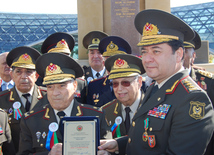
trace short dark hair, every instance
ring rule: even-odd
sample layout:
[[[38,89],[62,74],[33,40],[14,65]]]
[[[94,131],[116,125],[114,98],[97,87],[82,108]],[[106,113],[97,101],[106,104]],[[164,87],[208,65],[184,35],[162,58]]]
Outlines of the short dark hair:
[[[180,47],[183,48],[184,51],[184,49],[183,42],[182,42],[178,40],[175,40],[171,41],[167,42],[167,43],[172,49],[174,55],[175,53]],[[184,58],[184,52],[183,54],[182,61]]]

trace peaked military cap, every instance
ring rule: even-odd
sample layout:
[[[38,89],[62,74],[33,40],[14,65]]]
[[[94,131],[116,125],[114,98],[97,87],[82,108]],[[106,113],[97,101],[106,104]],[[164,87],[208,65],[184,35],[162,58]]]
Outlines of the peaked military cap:
[[[83,76],[83,70],[82,68],[74,59],[67,55],[60,53],[45,53],[47,54],[43,54],[41,57],[40,56],[36,62],[36,70],[39,75],[43,78],[44,78],[43,82],[43,86],[44,85],[59,83],[64,82]]]
[[[73,36],[67,33],[61,32],[57,32],[53,34],[52,34],[46,38],[42,45],[41,50],[41,51],[43,54],[46,53],[54,52],[68,54],[66,55],[70,55],[72,50],[73,50],[75,43]]]
[[[194,37],[194,33],[192,29],[183,21],[177,17],[167,12],[161,11],[162,10],[151,9],[147,9],[149,10],[144,10],[138,13],[135,18],[135,26],[137,30],[141,35],[142,33],[142,38],[140,42],[139,41],[138,46],[144,46],[157,44],[164,43],[174,40],[178,40],[182,42],[185,40],[190,40]]]
[[[130,54],[132,53],[131,48],[128,42],[122,38],[117,36],[109,36],[104,38],[100,41],[99,45],[99,49],[100,53],[104,56],[112,56],[116,54]]]
[[[98,49],[99,44],[102,39],[108,36],[106,33],[99,31],[92,31],[88,33],[88,35],[87,33],[83,39],[83,46],[87,49]]]
[[[142,64],[142,60],[136,56],[129,54],[118,54],[113,56],[112,56],[108,58],[105,62],[105,66],[108,71],[110,72],[109,79],[113,79],[117,78],[128,77],[134,76],[145,73],[145,72],[144,68]]]
[[[35,49],[31,47],[25,46],[20,46],[22,47],[18,47],[11,50],[7,56],[6,61],[8,66],[13,67],[18,67],[30,69],[35,69],[35,64],[38,57],[42,55]]]
[[[189,48],[187,47],[191,47],[195,49],[196,50],[200,48],[201,46],[201,39],[199,35],[195,30],[194,33],[195,31],[195,36],[192,40],[188,41],[184,41],[184,47]]]

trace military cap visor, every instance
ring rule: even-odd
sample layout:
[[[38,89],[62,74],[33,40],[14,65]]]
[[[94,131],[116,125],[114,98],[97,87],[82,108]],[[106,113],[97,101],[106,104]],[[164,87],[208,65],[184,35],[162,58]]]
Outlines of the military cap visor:
[[[201,39],[199,35],[195,30],[194,33],[195,31],[195,36],[192,40],[188,41],[184,41],[184,47],[187,48],[191,48],[191,47],[195,49],[196,50],[200,48],[201,46]]]
[[[42,45],[41,50],[42,54],[52,52],[60,53],[64,53],[70,55],[72,50],[73,50],[75,43],[73,36],[67,33],[61,32],[57,32],[53,34],[52,34],[46,38]]]
[[[141,40],[138,44],[138,46],[144,46],[158,44],[168,42],[174,40],[178,40],[182,42],[185,40],[190,40],[194,37],[194,33],[192,29],[183,21],[177,17],[167,12],[166,12],[159,10],[151,9],[147,9],[149,10],[144,10],[138,13],[135,18],[135,26],[138,32],[142,35],[142,39]]]
[[[84,36],[83,41],[83,46],[87,49],[98,49],[100,41],[104,38],[108,36],[106,33],[99,31],[92,31],[90,32]]]
[[[99,50],[102,55],[105,56],[112,56],[116,54],[130,54],[132,53],[131,48],[128,42],[122,38],[117,36],[110,36],[103,38],[100,42],[99,46]]]
[[[44,78],[43,83],[45,85],[59,83],[65,82],[70,80],[73,79],[83,76],[83,70],[81,66],[72,58],[64,54],[60,53],[47,53],[43,55],[36,61],[36,70],[39,75],[43,78]]]
[[[22,47],[18,47],[11,50],[7,56],[6,61],[8,66],[13,67],[18,67],[30,69],[35,69],[35,64],[37,59],[41,54],[35,49],[31,47],[25,46],[20,46]]]
[[[134,76],[145,73],[145,72],[144,68],[142,64],[142,60],[136,56],[128,54],[118,54],[113,56],[112,56],[108,58],[105,62],[105,66],[109,73],[110,73],[109,78],[110,79],[112,79],[121,78]]]

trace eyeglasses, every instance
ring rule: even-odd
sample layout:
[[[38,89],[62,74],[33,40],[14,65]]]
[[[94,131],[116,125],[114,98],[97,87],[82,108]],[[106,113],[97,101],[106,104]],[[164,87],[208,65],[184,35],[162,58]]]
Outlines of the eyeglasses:
[[[129,87],[133,81],[136,81],[134,80],[138,77],[134,77],[136,78],[131,81],[121,81],[120,84],[125,87]],[[113,88],[115,88],[119,86],[119,82],[112,81],[111,83],[110,83]]]

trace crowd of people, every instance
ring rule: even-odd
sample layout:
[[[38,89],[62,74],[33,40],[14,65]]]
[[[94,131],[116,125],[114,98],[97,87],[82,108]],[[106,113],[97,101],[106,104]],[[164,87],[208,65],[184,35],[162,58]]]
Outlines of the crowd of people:
[[[40,52],[33,48],[25,46],[18,47],[8,52],[0,54],[0,75],[1,79],[0,96],[0,154],[9,155],[28,155],[33,154],[62,155],[63,149],[63,135],[60,129],[62,117],[85,116],[95,116],[99,118],[100,144],[97,148],[97,155],[104,155],[116,154],[125,155],[171,154],[184,155],[214,155],[214,113],[213,108],[214,96],[214,75],[193,64],[196,57],[195,50],[199,49],[201,45],[200,35],[183,21],[171,14],[160,10],[148,9],[138,13],[135,18],[135,29],[143,36],[137,46],[141,47],[141,58],[132,54],[132,50],[129,44],[125,39],[118,36],[112,36],[100,31],[90,31],[83,39],[83,46],[87,49],[89,66],[82,66],[70,56],[75,44],[73,36],[67,33],[59,32],[53,34],[46,38],[42,45]]]

